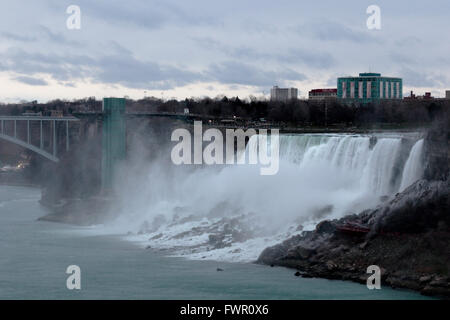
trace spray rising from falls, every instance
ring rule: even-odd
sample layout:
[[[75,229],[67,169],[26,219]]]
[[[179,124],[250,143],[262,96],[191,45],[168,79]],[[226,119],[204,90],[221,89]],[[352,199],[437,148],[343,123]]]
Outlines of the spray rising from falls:
[[[312,227],[323,219],[337,218],[377,205],[384,196],[389,196],[416,179],[416,173],[422,148],[416,144],[411,151],[410,144],[403,143],[401,137],[376,137],[349,135],[281,135],[280,140],[280,157],[279,172],[272,176],[260,176],[258,165],[207,166],[199,168],[168,166],[162,161],[151,164],[146,175],[139,171],[139,176],[133,175],[121,181],[123,200],[117,207],[123,212],[111,227],[118,232],[132,232],[127,238],[157,249],[170,249],[172,254],[198,259],[245,261],[254,260],[263,249]]]

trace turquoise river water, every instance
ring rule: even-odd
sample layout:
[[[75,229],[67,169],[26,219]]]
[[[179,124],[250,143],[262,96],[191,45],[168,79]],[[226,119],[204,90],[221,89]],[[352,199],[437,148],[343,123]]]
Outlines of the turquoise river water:
[[[0,299],[425,299],[420,294],[409,291],[395,290],[384,288],[380,290],[370,290],[364,285],[348,282],[319,279],[306,279],[294,277],[294,270],[275,268],[248,263],[228,263],[208,261],[195,261],[163,256],[141,248],[116,236],[89,236],[80,232],[81,227],[38,221],[39,217],[46,214],[46,210],[39,205],[40,190],[31,188],[20,187],[0,186]],[[67,290],[66,285],[66,268],[70,265],[78,265],[81,269],[81,290]],[[217,272],[216,268],[222,268],[224,272]]]

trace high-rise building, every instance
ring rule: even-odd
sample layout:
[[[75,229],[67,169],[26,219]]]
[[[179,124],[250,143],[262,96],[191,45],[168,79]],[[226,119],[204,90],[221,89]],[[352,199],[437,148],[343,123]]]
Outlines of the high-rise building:
[[[279,88],[278,86],[274,86],[271,90],[271,101],[277,101],[286,102],[290,100],[296,100],[298,97],[298,89],[296,88]]]
[[[445,95],[446,99],[450,99],[450,90],[446,90],[446,94]]]
[[[338,99],[348,102],[364,103],[377,102],[383,99],[402,99],[402,78],[383,77],[378,73],[360,73],[358,77],[341,77],[337,79],[337,95]]]

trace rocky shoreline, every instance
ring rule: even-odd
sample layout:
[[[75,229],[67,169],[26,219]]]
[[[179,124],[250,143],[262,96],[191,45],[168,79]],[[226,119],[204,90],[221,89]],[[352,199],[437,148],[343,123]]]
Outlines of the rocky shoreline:
[[[432,181],[420,180],[387,202],[372,210],[367,210],[357,215],[350,215],[338,220],[324,221],[318,224],[316,229],[291,238],[278,245],[265,249],[258,258],[258,263],[298,269],[296,276],[346,280],[366,283],[368,276],[366,270],[369,265],[376,265],[380,267],[382,284],[395,288],[406,288],[418,291],[425,295],[450,297],[450,244],[449,181]]]

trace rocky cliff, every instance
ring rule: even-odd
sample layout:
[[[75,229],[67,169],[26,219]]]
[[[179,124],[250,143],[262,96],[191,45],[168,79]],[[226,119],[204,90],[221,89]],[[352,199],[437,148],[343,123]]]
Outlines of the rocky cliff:
[[[417,290],[424,294],[450,297],[450,223],[449,194],[450,190],[449,175],[449,127],[447,122],[442,122],[427,133],[425,139],[425,179],[416,182],[376,208],[364,211],[356,215],[350,215],[338,220],[324,221],[318,224],[315,230],[291,238],[278,245],[265,249],[258,259],[258,263],[288,267],[298,269],[296,275],[306,277],[319,277],[334,279],[350,280],[365,283],[369,275],[365,272],[368,266],[375,265],[380,266],[382,283],[386,285]]]

